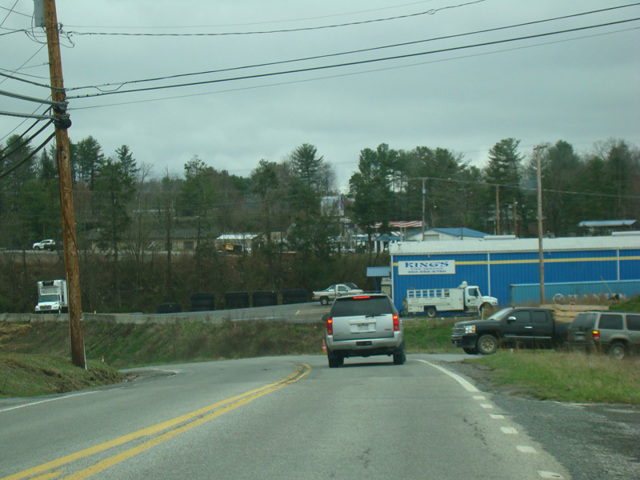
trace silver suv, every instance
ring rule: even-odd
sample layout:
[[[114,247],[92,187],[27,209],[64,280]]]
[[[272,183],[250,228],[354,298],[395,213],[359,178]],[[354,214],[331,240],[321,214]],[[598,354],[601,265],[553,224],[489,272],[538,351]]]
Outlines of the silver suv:
[[[568,332],[568,340],[570,348],[589,351],[593,350],[607,352],[614,358],[621,359],[633,351],[640,349],[640,313],[632,312],[584,312],[577,315],[570,326]]]
[[[325,316],[326,324],[325,340],[329,366],[333,368],[342,366],[345,358],[354,356],[365,357],[376,355],[392,355],[394,364],[399,365],[406,362],[406,354],[402,322],[392,301],[386,294],[378,293],[342,296],[335,299],[329,314]]]

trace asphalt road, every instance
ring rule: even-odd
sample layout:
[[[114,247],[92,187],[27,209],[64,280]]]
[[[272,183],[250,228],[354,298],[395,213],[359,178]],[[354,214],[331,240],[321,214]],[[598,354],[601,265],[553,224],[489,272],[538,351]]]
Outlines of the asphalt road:
[[[572,478],[563,465],[486,394],[452,371],[446,361],[460,359],[461,355],[411,355],[405,365],[395,367],[389,358],[347,359],[343,368],[329,369],[324,355],[246,359],[148,368],[136,371],[136,378],[124,385],[46,398],[1,400],[0,409],[0,478],[113,479],[149,478],[160,479],[368,479],[503,479]]]

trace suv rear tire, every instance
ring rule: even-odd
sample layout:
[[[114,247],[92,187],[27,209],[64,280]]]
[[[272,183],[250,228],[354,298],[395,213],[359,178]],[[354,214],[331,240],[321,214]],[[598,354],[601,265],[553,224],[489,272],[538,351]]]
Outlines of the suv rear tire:
[[[344,357],[341,355],[336,353],[328,352],[327,354],[329,366],[331,368],[337,368],[343,365],[344,361]]]
[[[611,357],[618,360],[625,358],[626,354],[626,347],[623,342],[618,341],[614,341],[609,347],[608,352]]]
[[[404,343],[401,348],[393,354],[393,363],[396,365],[401,365],[405,363],[406,361],[406,349]]]

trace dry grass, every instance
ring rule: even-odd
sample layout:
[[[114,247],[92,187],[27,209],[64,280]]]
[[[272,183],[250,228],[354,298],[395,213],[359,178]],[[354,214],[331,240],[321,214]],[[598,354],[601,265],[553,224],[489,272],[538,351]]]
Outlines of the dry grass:
[[[540,398],[577,402],[640,404],[640,358],[636,357],[619,361],[602,354],[565,353],[550,351],[529,352],[525,351],[505,351],[496,355],[470,360],[491,367],[495,373],[496,380],[501,383],[517,385]]]

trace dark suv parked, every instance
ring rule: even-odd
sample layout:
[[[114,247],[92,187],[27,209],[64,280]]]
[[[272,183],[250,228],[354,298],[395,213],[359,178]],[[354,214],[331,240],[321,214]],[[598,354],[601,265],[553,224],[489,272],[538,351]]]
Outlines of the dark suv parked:
[[[631,352],[640,350],[640,313],[630,312],[583,312],[576,316],[568,331],[568,341],[571,349],[579,349],[587,351],[600,351],[609,353],[613,358],[622,359]]]

